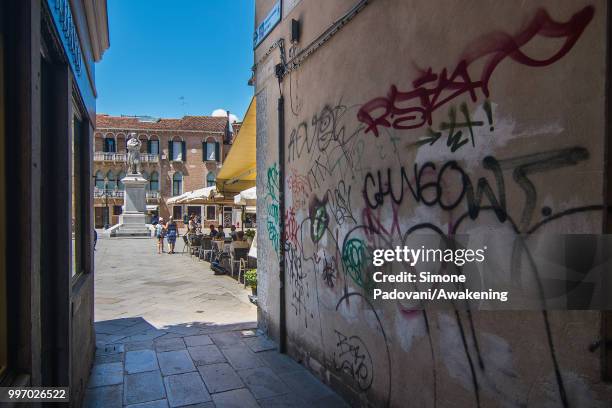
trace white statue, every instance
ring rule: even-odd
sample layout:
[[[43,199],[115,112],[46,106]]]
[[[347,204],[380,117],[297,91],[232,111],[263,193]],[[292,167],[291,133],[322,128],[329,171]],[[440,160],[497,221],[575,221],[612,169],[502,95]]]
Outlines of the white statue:
[[[128,154],[127,158],[128,170],[129,174],[140,174],[140,155],[141,141],[134,136],[128,140],[127,143]]]

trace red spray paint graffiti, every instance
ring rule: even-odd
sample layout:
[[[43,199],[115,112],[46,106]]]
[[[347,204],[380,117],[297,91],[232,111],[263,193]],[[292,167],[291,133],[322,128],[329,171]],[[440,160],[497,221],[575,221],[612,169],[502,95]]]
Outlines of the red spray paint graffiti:
[[[587,6],[572,16],[569,21],[562,23],[554,21],[545,10],[539,9],[525,29],[513,36],[500,31],[488,34],[473,42],[465,49],[459,62],[450,75],[446,68],[437,74],[430,67],[412,82],[413,89],[406,92],[399,91],[395,85],[391,85],[387,96],[377,97],[364,104],[357,113],[357,119],[367,125],[365,132],[371,131],[375,136],[379,137],[379,127],[402,129],[413,129],[432,124],[432,113],[445,104],[461,95],[468,93],[472,101],[476,102],[478,98],[476,91],[480,89],[486,98],[490,95],[489,81],[496,67],[508,57],[521,64],[532,67],[542,67],[550,65],[562,58],[571,50],[594,15],[594,7]],[[548,58],[540,59],[531,58],[520,49],[537,36],[548,38],[564,38],[565,40],[557,51]],[[472,80],[468,71],[471,64],[483,57],[487,58],[478,80]]]

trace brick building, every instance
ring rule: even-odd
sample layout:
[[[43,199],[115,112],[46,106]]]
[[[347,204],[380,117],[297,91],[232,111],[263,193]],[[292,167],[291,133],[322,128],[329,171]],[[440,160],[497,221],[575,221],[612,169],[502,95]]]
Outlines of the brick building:
[[[99,228],[107,224],[117,224],[123,203],[123,187],[120,180],[125,176],[127,169],[126,158],[127,154],[126,141],[133,133],[142,141],[141,156],[143,176],[150,182],[147,188],[147,201],[148,219],[157,214],[165,218],[171,215],[181,220],[184,211],[201,214],[202,218],[211,222],[217,222],[220,216],[217,206],[211,205],[210,209],[205,205],[190,206],[180,205],[166,205],[166,199],[183,193],[216,184],[216,177],[231,146],[234,132],[239,126],[235,124],[230,128],[227,117],[195,116],[186,116],[180,119],[164,119],[145,116],[111,116],[100,113],[97,117],[97,127],[95,132],[93,176],[94,180],[94,205],[95,225]]]

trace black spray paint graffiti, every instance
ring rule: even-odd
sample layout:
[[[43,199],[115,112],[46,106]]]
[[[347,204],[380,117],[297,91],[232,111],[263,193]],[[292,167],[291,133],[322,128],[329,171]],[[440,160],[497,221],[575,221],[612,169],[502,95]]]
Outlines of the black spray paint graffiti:
[[[358,385],[362,391],[368,390],[372,384],[374,376],[374,369],[371,355],[363,342],[358,336],[352,336],[348,337],[337,330],[335,330],[337,337],[336,350],[333,354],[334,368],[336,371],[340,371],[350,376]]]
[[[365,149],[364,141],[358,137],[364,126],[359,126],[355,129],[350,131],[346,129],[343,121],[349,111],[357,107],[347,107],[340,103],[334,107],[326,106],[317,114],[313,115],[309,123],[304,121],[291,131],[287,144],[287,162],[291,163],[307,156],[312,164],[304,175],[307,180],[310,191],[320,187],[324,181],[330,177],[339,175],[343,178],[353,177],[360,169],[359,161]]]
[[[535,186],[528,176],[533,173],[544,172],[577,164],[588,159],[589,155],[587,150],[581,147],[575,147],[528,155],[500,161],[491,156],[484,157],[481,164],[483,168],[490,171],[495,181],[493,188],[487,178],[481,177],[474,183],[459,163],[455,161],[446,162],[439,168],[432,161],[420,165],[414,164],[412,177],[403,165],[399,170],[399,176],[392,175],[396,170],[389,168],[377,171],[376,176],[370,172],[365,176],[363,191],[365,203],[370,209],[375,209],[383,205],[387,198],[398,205],[403,203],[407,198],[426,206],[438,206],[442,209],[448,211],[455,209],[465,200],[468,214],[471,219],[476,219],[483,207],[492,207],[500,223],[507,219],[506,190],[503,170],[512,170],[513,178],[523,191],[525,195],[521,219],[521,232],[527,232],[530,225],[537,201],[537,194]],[[447,192],[444,187],[457,184],[462,187],[452,192]],[[432,182],[431,174],[437,175]],[[485,197],[489,203],[483,204]]]
[[[447,135],[446,140],[446,146],[454,153],[466,144],[471,143],[472,148],[476,146],[474,134],[474,129],[485,125],[484,121],[476,121],[472,119],[466,103],[464,101],[460,106],[463,122],[457,122],[457,113],[454,106],[450,108],[448,113],[449,121],[441,123],[438,130],[428,127],[426,131],[427,135],[424,139],[421,139],[414,143],[415,146],[433,145],[445,134]],[[492,114],[490,102],[488,100],[483,103],[483,108],[487,115],[489,128],[491,132],[494,130],[492,119]]]

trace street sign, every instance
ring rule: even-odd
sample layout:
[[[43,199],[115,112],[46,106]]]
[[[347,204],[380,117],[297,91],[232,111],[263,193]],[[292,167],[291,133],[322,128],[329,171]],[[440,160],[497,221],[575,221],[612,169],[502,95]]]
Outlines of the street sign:
[[[264,20],[260,24],[257,28],[254,33],[254,49],[260,44],[276,25],[280,22],[282,14],[281,13],[281,0],[278,0],[272,8]]]

